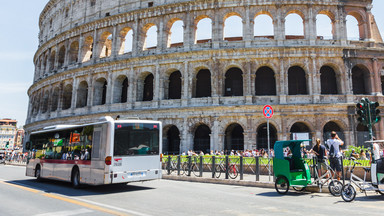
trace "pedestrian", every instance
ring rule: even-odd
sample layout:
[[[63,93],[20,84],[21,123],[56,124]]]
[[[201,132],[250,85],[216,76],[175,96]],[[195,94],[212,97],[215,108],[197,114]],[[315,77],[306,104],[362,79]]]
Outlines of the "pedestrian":
[[[311,153],[312,153],[316,155],[316,163],[320,165],[318,171],[319,178],[321,176],[323,168],[325,170],[327,170],[326,162],[325,157],[326,159],[327,154],[325,146],[321,145],[321,141],[318,137],[316,140],[316,145],[308,152]]]
[[[342,165],[341,157],[342,155],[340,151],[340,146],[344,145],[344,142],[340,139],[335,131],[332,131],[331,134],[331,138],[327,140],[327,144],[329,148],[329,155],[330,165],[332,169],[336,171],[337,175],[337,180],[340,180]]]
[[[373,148],[372,157],[374,160],[374,162],[380,159],[380,149],[378,143],[374,142],[373,144]],[[373,136],[373,140],[376,140],[375,136],[374,138]]]

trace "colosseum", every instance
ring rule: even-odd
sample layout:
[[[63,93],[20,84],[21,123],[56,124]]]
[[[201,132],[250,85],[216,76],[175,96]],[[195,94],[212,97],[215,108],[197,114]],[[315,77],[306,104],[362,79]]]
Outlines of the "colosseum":
[[[35,71],[33,83],[27,92],[30,98],[26,126],[27,133],[52,125],[85,123],[95,121],[105,115],[159,120],[163,122],[163,152],[168,153],[177,153],[191,149],[198,151],[267,148],[267,121],[262,111],[266,104],[273,106],[274,116],[269,120],[271,141],[292,139],[297,137],[326,139],[331,130],[337,131],[347,145],[360,145],[367,137],[367,129],[356,121],[355,104],[363,97],[383,104],[382,85],[384,81],[384,44],[371,10],[373,0],[162,0],[50,0],[41,13],[39,21],[39,46],[34,57]],[[327,17],[331,35],[325,38],[318,33],[318,16]],[[357,38],[348,37],[347,17],[351,17],[356,23]],[[374,134],[384,140],[384,124],[382,120],[374,126]],[[259,34],[260,23],[269,24],[270,34]],[[289,26],[303,29],[302,34],[289,35]],[[302,21],[288,25],[288,18],[292,14]],[[242,29],[237,36],[227,34],[233,29]],[[231,19],[238,22],[232,27],[226,22]],[[180,41],[172,38],[177,34],[181,35]],[[261,17],[268,22],[259,22]]]

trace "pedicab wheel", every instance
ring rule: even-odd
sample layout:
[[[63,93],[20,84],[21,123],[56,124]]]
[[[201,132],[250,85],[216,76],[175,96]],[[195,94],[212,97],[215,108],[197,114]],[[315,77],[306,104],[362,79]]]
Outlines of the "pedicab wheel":
[[[379,190],[377,190],[378,193],[382,195],[384,195],[384,192]]]
[[[305,190],[307,188],[305,187],[292,186],[292,187],[295,191],[299,191],[300,192]]]
[[[340,196],[341,194],[341,192],[343,185],[340,181],[336,180],[334,180],[330,182],[328,186],[329,192],[334,196]]]
[[[288,179],[284,176],[280,176],[276,179],[275,183],[275,187],[276,191],[280,194],[286,194],[288,192],[289,188],[289,184]]]
[[[342,199],[346,202],[350,202],[354,200],[356,195],[356,191],[353,186],[349,183],[347,184],[342,187],[341,194]]]

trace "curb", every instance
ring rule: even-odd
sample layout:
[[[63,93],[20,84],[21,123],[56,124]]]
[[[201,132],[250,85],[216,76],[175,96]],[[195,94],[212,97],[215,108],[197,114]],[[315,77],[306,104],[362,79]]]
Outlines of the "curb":
[[[20,166],[26,166],[26,164],[24,163],[19,163],[7,162],[3,165],[7,165]]]
[[[274,182],[260,182],[245,180],[237,180],[221,179],[190,177],[182,176],[162,175],[162,179],[178,181],[196,182],[201,183],[208,183],[217,184],[230,185],[243,186],[250,187],[271,188],[275,189],[275,185]],[[306,192],[319,193],[320,193],[320,190],[318,186],[307,186],[305,190]],[[328,187],[324,187],[326,188],[323,188],[321,193],[329,193]]]

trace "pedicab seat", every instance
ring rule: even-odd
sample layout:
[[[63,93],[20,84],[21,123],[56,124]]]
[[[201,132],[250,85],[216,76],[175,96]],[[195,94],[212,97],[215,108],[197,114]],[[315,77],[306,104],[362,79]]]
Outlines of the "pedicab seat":
[[[371,168],[369,167],[364,167],[362,168],[366,171],[364,172],[370,172],[371,170]]]

